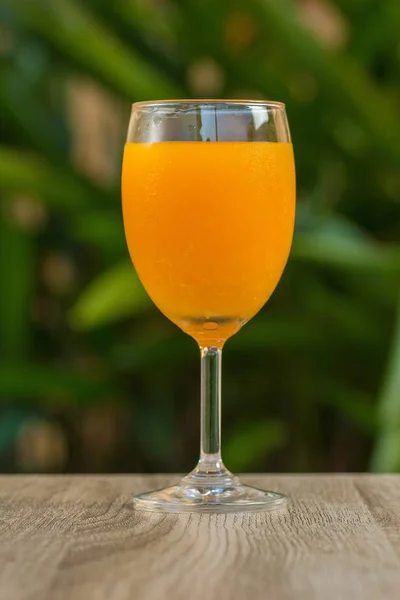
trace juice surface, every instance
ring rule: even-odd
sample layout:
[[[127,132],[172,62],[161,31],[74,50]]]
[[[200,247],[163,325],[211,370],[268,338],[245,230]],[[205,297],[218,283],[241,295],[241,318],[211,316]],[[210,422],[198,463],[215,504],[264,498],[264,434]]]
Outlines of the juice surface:
[[[251,142],[161,142],[152,144],[132,143],[126,144],[124,153],[122,183],[123,211],[126,236],[130,254],[138,275],[151,298],[163,313],[202,344],[221,343],[236,331],[262,307],[276,287],[288,257],[293,233],[295,209],[295,177],[292,145],[287,143]]]

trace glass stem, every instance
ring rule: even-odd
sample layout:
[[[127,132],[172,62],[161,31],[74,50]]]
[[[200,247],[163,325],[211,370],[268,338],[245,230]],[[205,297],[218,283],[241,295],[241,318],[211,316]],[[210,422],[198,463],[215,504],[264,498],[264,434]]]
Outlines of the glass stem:
[[[200,460],[196,470],[198,474],[209,475],[226,475],[226,470],[221,459],[221,371],[222,349],[215,346],[200,347],[201,355],[201,437]]]

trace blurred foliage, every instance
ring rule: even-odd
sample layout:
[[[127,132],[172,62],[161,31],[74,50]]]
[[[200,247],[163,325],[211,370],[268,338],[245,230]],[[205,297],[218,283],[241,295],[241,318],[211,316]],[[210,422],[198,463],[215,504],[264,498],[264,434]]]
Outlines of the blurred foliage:
[[[224,442],[228,466],[235,470],[327,471],[400,471],[400,100],[400,10],[395,0],[60,0],[0,0],[0,99],[1,121],[0,172],[0,300],[0,470],[121,471],[188,470],[196,460],[198,440],[198,357],[195,345],[157,312],[141,288],[127,255],[121,217],[119,182],[120,161],[129,115],[130,101],[177,97],[266,97],[286,102],[296,154],[299,201],[295,240],[290,261],[275,295],[257,317],[227,344],[224,361]]]

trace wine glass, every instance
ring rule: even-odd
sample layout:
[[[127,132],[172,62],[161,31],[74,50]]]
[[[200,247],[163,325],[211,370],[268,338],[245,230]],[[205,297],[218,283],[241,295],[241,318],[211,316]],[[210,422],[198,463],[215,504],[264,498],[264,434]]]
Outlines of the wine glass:
[[[162,512],[203,511],[223,512],[272,509],[284,506],[288,500],[281,494],[245,486],[225,467],[221,457],[221,360],[223,344],[261,309],[274,290],[285,267],[292,241],[295,211],[295,174],[293,153],[284,104],[278,102],[242,100],[174,100],[133,103],[123,162],[122,193],[125,234],[131,258],[140,279],[152,300],[165,315],[198,343],[201,354],[201,435],[200,458],[196,467],[175,486],[138,495],[133,499],[136,509]]]

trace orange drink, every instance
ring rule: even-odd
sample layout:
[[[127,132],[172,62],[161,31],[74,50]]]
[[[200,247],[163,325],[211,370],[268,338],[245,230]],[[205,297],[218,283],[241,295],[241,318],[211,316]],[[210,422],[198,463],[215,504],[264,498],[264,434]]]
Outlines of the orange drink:
[[[168,141],[157,143],[127,143],[124,152],[122,183],[124,224],[129,251],[139,277],[151,298],[164,314],[200,343],[221,345],[261,308],[275,289],[285,266],[291,245],[295,211],[295,177],[292,145],[288,142],[191,142]]]

